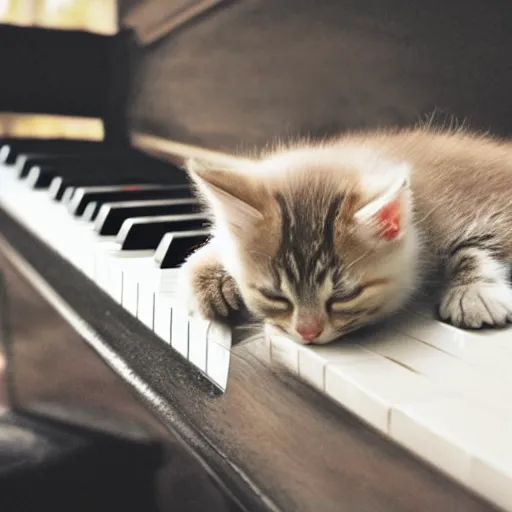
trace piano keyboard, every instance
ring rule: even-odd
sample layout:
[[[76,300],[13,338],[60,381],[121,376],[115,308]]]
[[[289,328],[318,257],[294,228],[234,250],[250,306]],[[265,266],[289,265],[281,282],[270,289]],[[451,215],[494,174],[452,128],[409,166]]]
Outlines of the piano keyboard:
[[[419,304],[400,315],[364,334],[355,334],[343,341],[319,347],[301,346],[277,333],[267,332],[266,343],[270,359],[359,417],[384,435],[504,510],[512,510],[512,340],[512,329],[478,332],[462,331],[434,320],[433,307]],[[184,181],[174,183],[146,171],[142,180],[135,167],[117,173],[110,170],[112,162],[102,163],[104,171],[88,174],[70,169],[85,168],[83,162],[54,166],[40,157],[33,163],[52,177],[38,178],[42,173],[23,163],[26,177],[21,179],[21,151],[16,160],[3,165],[0,171],[0,205],[78,268],[138,319],[197,367],[223,390],[227,387],[231,340],[230,332],[220,326],[189,317],[176,291],[177,268],[191,250],[205,241],[204,218]],[[0,149],[0,156],[7,160],[7,149]]]
[[[232,333],[227,329],[196,318],[190,319],[176,288],[178,267],[189,253],[207,240],[206,220],[183,175],[179,181],[168,169],[163,177],[161,170],[152,169],[148,162],[129,162],[120,155],[103,153],[79,155],[40,154],[15,150],[15,146],[6,145],[0,149],[0,203],[5,210],[77,268],[203,373],[224,392],[227,384]],[[139,172],[143,164],[145,173]]]

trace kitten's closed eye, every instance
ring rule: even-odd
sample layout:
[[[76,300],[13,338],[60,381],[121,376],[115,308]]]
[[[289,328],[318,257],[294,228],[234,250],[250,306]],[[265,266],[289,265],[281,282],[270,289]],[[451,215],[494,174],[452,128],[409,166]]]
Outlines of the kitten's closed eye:
[[[289,298],[282,292],[277,290],[273,290],[265,288],[258,288],[259,293],[276,308],[284,311],[292,309],[292,304]]]
[[[347,313],[356,314],[361,311],[357,309],[357,305],[360,304],[363,298],[367,299],[378,292],[384,286],[388,285],[389,280],[385,278],[378,278],[371,281],[367,281],[356,288],[345,293],[335,294],[328,299],[327,304],[327,309],[333,313]]]
[[[327,301],[327,309],[332,312],[341,311],[345,311],[347,307],[357,299],[362,294],[365,288],[361,286],[360,287],[342,294],[336,294],[330,297]]]

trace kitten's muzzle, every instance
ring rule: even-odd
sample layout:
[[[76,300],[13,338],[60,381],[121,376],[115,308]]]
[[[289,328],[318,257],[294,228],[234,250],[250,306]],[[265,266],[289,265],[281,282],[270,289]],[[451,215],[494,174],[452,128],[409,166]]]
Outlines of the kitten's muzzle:
[[[324,321],[322,318],[315,316],[311,316],[302,316],[298,318],[297,323],[295,330],[300,337],[305,341],[312,342],[321,335],[324,329]]]

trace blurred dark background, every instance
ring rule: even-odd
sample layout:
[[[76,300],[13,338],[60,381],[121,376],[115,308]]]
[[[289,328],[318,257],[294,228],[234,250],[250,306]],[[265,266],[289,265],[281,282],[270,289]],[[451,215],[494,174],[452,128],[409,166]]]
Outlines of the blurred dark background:
[[[4,70],[0,84],[0,112],[38,112],[94,117],[104,120],[107,134],[125,141],[132,130],[228,152],[262,146],[274,138],[308,134],[320,136],[342,130],[413,124],[434,116],[436,123],[466,122],[468,126],[504,135],[512,133],[512,62],[508,53],[512,40],[512,5],[509,0],[258,0],[122,0],[86,3],[90,6],[98,4],[81,25],[68,23],[65,31],[48,30],[44,28],[3,26],[0,31],[0,61]],[[84,2],[66,2],[83,7]]]

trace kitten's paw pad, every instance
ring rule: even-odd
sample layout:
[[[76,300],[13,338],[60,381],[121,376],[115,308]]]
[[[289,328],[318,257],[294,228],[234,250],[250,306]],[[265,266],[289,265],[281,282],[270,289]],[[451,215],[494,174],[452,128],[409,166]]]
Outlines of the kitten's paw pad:
[[[503,326],[512,320],[512,289],[505,283],[476,282],[471,284],[454,286],[449,289],[441,302],[439,310],[440,317],[458,327],[473,328],[480,328],[485,325],[490,326]]]
[[[205,319],[212,320],[226,319],[233,313],[240,309],[242,302],[238,288],[234,279],[221,268],[209,268],[203,269],[199,272],[188,276],[189,281],[188,292],[188,303],[189,309],[192,315],[197,314]]]

